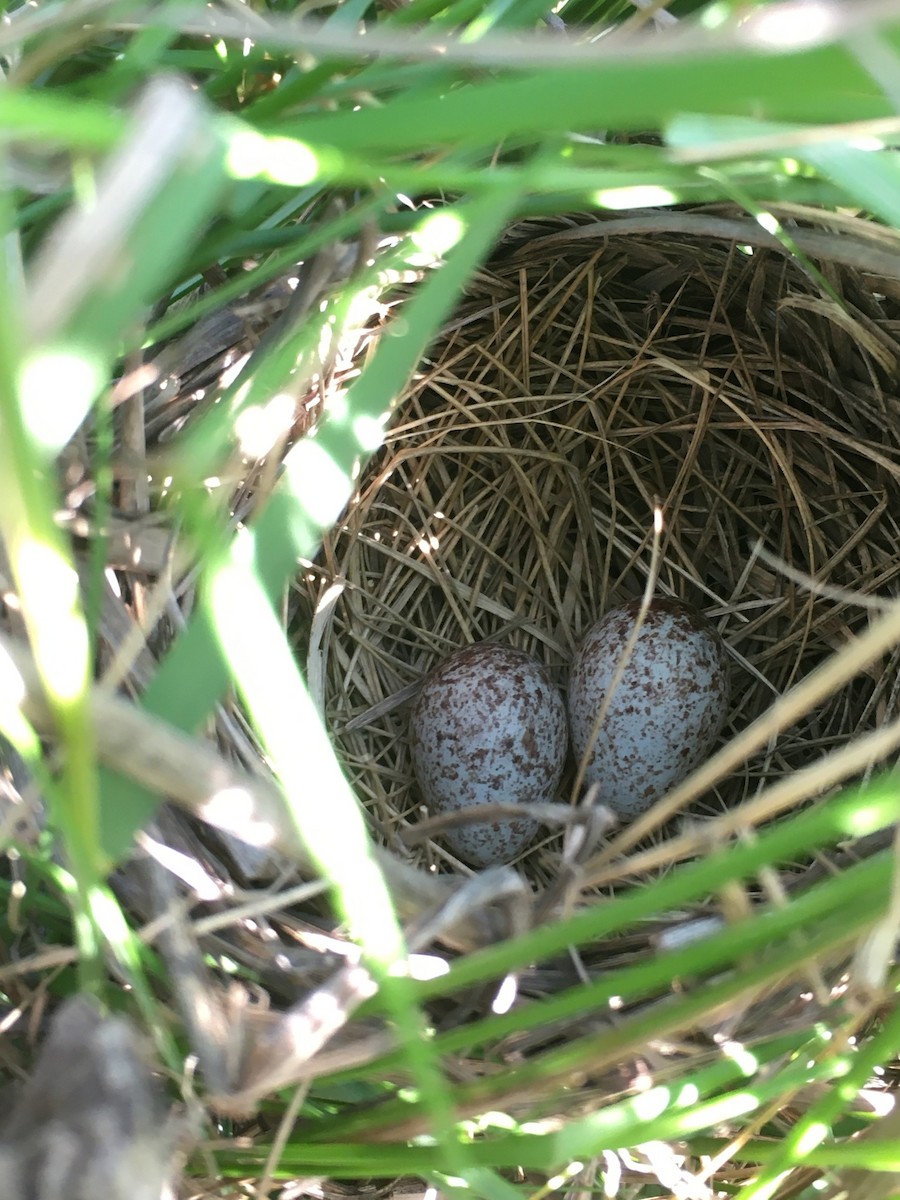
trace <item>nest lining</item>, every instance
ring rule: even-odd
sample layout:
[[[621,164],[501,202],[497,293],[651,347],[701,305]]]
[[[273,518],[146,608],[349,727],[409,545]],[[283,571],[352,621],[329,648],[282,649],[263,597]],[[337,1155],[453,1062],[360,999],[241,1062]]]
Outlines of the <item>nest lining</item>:
[[[415,842],[422,801],[412,779],[407,736],[408,702],[424,673],[447,653],[468,642],[493,638],[536,654],[561,684],[580,636],[608,608],[641,595],[652,571],[653,509],[658,503],[665,517],[654,590],[701,608],[723,634],[732,659],[732,703],[722,740],[728,740],[866,626],[870,613],[846,595],[895,596],[900,565],[900,405],[890,390],[900,353],[900,291],[895,280],[845,265],[866,241],[797,227],[797,233],[836,250],[809,270],[780,250],[714,238],[682,230],[685,214],[670,214],[679,231],[620,235],[576,218],[514,226],[475,280],[401,402],[385,447],[364,475],[350,508],[301,584],[304,637],[311,629],[310,678],[352,782],[369,809],[377,834],[394,849],[434,868],[465,870],[436,839]],[[762,787],[887,721],[897,711],[898,654],[871,666],[693,805],[694,816],[713,816],[739,804]],[[534,882],[553,878],[559,867],[560,837],[550,828],[524,861]]]

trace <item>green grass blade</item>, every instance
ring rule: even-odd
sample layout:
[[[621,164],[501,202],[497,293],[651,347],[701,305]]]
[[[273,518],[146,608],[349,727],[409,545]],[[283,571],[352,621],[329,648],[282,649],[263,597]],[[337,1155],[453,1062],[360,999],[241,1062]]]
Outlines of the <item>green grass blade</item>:
[[[637,1014],[600,1033],[586,1035],[535,1056],[518,1066],[514,1078],[507,1074],[491,1076],[457,1088],[453,1098],[460,1114],[479,1113],[503,1107],[524,1089],[549,1096],[586,1072],[598,1074],[631,1055],[640,1054],[649,1042],[684,1030],[702,1027],[709,1021],[709,1013],[735,1002],[758,988],[795,974],[807,962],[814,961],[817,955],[835,952],[862,928],[851,920],[844,925],[835,921],[818,933],[809,935],[800,950],[794,944],[779,948],[758,964],[749,964],[733,974],[703,984],[699,989],[674,997],[667,1003]],[[341,1140],[360,1135],[371,1136],[377,1129],[387,1134],[404,1127],[417,1114],[402,1099],[390,1099],[361,1114],[319,1123],[314,1140]]]
[[[810,1083],[831,1081],[845,1076],[852,1058],[831,1053],[826,1036],[812,1037],[807,1045],[790,1038],[773,1039],[751,1050],[734,1047],[720,1053],[716,1062],[655,1086],[641,1094],[610,1104],[587,1116],[565,1122],[525,1122],[512,1133],[479,1135],[467,1148],[475,1170],[522,1168],[561,1173],[574,1160],[592,1158],[606,1151],[632,1147],[654,1140],[677,1140],[704,1129],[750,1117],[780,1095],[792,1094]],[[423,1171],[428,1161],[428,1148],[390,1143],[316,1142],[288,1146],[282,1162],[283,1169],[297,1173],[370,1174],[378,1176]],[[235,1161],[250,1167],[263,1148],[248,1153],[236,1152]]]
[[[61,145],[73,150],[101,152],[111,150],[120,143],[127,127],[126,118],[102,105],[87,101],[76,101],[70,96],[55,96],[50,91],[20,90],[5,87],[0,94],[0,127],[4,140],[34,141],[53,148]]]
[[[238,533],[225,563],[209,572],[207,603],[222,652],[285,789],[289,811],[299,833],[336,893],[338,904],[380,987],[380,996],[397,1029],[409,1068],[424,1098],[440,1148],[439,1161],[458,1174],[466,1162],[453,1136],[451,1114],[445,1099],[447,1088],[423,1029],[411,984],[402,969],[406,951],[387,887],[372,853],[362,812],[343,777],[271,604],[269,589],[256,568],[257,543],[268,535],[265,524]],[[390,407],[390,397],[403,382],[446,313],[454,295],[486,251],[509,210],[512,196],[476,221],[458,223],[461,236],[441,275],[433,277],[408,307],[404,337],[391,339],[347,397],[344,412],[330,412],[324,424],[292,451],[293,466],[287,471],[300,520],[312,525],[314,539],[346,503],[361,456],[377,448]],[[341,494],[332,493],[334,511],[322,507],[323,492],[337,476],[341,472]],[[319,463],[327,454],[330,474],[323,485]],[[316,543],[311,539],[295,548],[308,554]]]
[[[401,96],[387,107],[285,120],[277,131],[333,146],[344,152],[380,150],[390,154],[420,148],[425,130],[430,146],[487,146],[527,131],[534,134],[610,128],[629,130],[653,129],[680,112],[755,115],[763,98],[766,118],[798,121],[863,120],[890,115],[890,108],[867,74],[842,48],[830,46],[797,53],[664,58],[621,60],[605,58],[593,64],[546,69],[520,78],[488,81],[410,101]]]
[[[47,794],[57,824],[64,837],[78,887],[75,899],[76,933],[81,954],[79,962],[85,986],[95,990],[100,984],[100,937],[92,916],[90,898],[102,875],[93,730],[87,697],[93,674],[90,658],[90,641],[79,596],[78,576],[69,546],[53,520],[58,504],[52,461],[33,405],[49,412],[59,399],[47,385],[23,387],[21,373],[24,333],[15,317],[23,310],[17,282],[9,272],[10,255],[0,255],[0,287],[6,319],[0,323],[0,476],[4,481],[4,499],[0,514],[0,529],[35,658],[64,751],[58,786],[51,786]],[[36,759],[33,733],[11,706],[5,724],[14,741],[30,758]],[[2,201],[2,224],[7,231],[12,225],[5,195]],[[8,682],[13,685],[9,699],[18,698],[14,669],[7,663]]]
[[[790,125],[729,117],[718,118],[691,114],[674,119],[667,128],[667,142],[678,151],[689,151],[692,157],[702,156],[704,150],[710,150],[717,158],[730,151],[737,157],[747,155],[746,147],[754,146],[764,151],[767,143],[778,147],[785,159],[795,158],[808,163],[844,190],[849,197],[862,207],[895,227],[900,226],[900,164],[895,148],[885,148],[877,137],[859,135],[846,141],[823,141],[814,128],[799,129]]]
[[[832,1127],[856,1099],[859,1092],[869,1082],[876,1070],[893,1059],[900,1048],[900,1008],[895,999],[894,1006],[886,1015],[879,1031],[859,1045],[840,1083],[822,1095],[793,1126],[787,1133],[756,1180],[739,1193],[740,1200],[767,1200],[775,1194],[782,1180],[791,1168],[804,1162],[809,1151],[819,1147],[831,1136]]]
[[[628,928],[662,912],[676,910],[717,893],[725,882],[750,878],[762,867],[775,865],[849,837],[856,837],[891,824],[900,816],[900,788],[894,775],[886,774],[865,787],[848,791],[806,812],[794,814],[760,833],[756,842],[727,847],[655,881],[652,888],[633,888],[603,904],[586,908],[563,923],[532,930],[522,936],[470,954],[452,964],[449,973],[419,986],[428,998],[486,981],[565,952],[568,946],[578,946]]]
[[[489,196],[460,209],[459,214],[437,214],[438,232],[464,235],[441,268],[424,283],[406,308],[403,335],[387,334],[368,368],[349,391],[340,414],[330,413],[313,438],[304,439],[285,461],[284,481],[255,523],[256,555],[270,597],[276,597],[295,569],[298,558],[313,557],[323,529],[336,518],[349,497],[357,470],[379,444],[392,404],[426,345],[451,309],[458,291],[477,262],[486,254],[498,231],[513,209],[519,193]],[[167,657],[142,698],[148,710],[184,729],[195,729],[226,690],[229,677],[220,642],[203,605]],[[134,832],[151,816],[159,800],[109,773],[102,773],[105,846],[115,858],[127,850]],[[428,224],[413,243],[414,251],[433,252]]]
[[[435,1049],[442,1054],[469,1052],[512,1033],[549,1026],[554,1022],[604,1010],[615,997],[627,1004],[668,991],[672,979],[703,978],[711,972],[733,966],[746,956],[788,937],[802,937],[806,927],[819,928],[824,920],[836,915],[860,925],[876,922],[884,912],[886,892],[894,865],[889,851],[824,882],[788,902],[784,907],[757,913],[689,945],[604,974],[594,982],[573,987],[547,999],[527,1003],[506,1014],[471,1021],[459,1028],[434,1036]],[[399,1063],[394,1054],[366,1067],[387,1073]]]

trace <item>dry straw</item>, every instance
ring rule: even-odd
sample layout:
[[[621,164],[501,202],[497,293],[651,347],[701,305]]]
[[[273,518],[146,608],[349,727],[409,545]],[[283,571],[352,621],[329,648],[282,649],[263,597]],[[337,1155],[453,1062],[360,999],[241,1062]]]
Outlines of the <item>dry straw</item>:
[[[464,872],[438,838],[416,837],[424,815],[411,775],[407,731],[410,701],[424,673],[451,650],[482,638],[502,641],[537,654],[561,683],[580,636],[607,608],[643,594],[652,568],[654,505],[663,510],[655,593],[681,598],[706,612],[730,647],[733,701],[720,745],[734,748],[700,791],[690,782],[642,826],[644,858],[630,860],[648,870],[694,853],[718,827],[733,836],[742,810],[761,820],[783,807],[811,800],[890,756],[897,744],[899,628],[853,659],[858,638],[900,592],[900,407],[894,389],[900,355],[900,242],[894,234],[853,218],[775,209],[795,257],[756,222],[722,208],[688,213],[638,213],[597,222],[583,216],[514,225],[472,284],[400,402],[386,445],[363,477],[353,502],[300,585],[312,687],[378,838],[419,863]],[[558,818],[521,863],[537,885],[557,877],[562,843]],[[614,859],[634,841],[625,830],[581,877],[599,884],[634,872]],[[811,673],[837,661],[822,684],[783,702]],[[779,780],[780,801],[746,804]]]

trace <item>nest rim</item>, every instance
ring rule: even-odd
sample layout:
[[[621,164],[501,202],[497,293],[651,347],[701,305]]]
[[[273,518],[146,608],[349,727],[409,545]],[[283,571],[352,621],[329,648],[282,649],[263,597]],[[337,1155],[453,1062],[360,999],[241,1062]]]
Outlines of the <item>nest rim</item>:
[[[889,442],[889,373],[900,359],[900,239],[861,219],[787,209],[792,240],[820,256],[812,268],[773,249],[761,228],[716,205],[696,212],[638,213],[599,222],[583,214],[513,224],[466,293],[399,403],[385,446],[363,475],[353,501],[298,585],[301,639],[307,643],[310,686],[379,840],[426,869],[469,873],[437,840],[416,837],[415,824],[423,815],[409,767],[406,722],[418,680],[445,655],[472,640],[499,640],[535,655],[561,680],[581,634],[612,605],[633,600],[646,586],[699,607],[725,637],[734,666],[733,705],[720,746],[747,726],[798,680],[860,631],[900,574],[890,547],[900,544],[889,498],[900,486],[900,446]],[[783,776],[887,719],[897,709],[899,655],[895,651],[832,699],[732,777],[729,797],[714,787],[689,809],[691,821],[725,818],[776,773]],[[728,545],[740,545],[740,569],[712,588],[694,570],[699,542],[671,532],[673,497],[683,513],[690,484],[712,505],[706,560],[721,565]],[[597,484],[586,496],[572,431],[603,399],[616,436],[595,419],[590,464],[606,476],[613,517],[597,532]],[[552,826],[517,863],[540,891],[559,874],[561,839]],[[767,498],[776,520],[761,526],[762,451],[782,495]],[[660,499],[667,514],[657,577],[652,579],[652,512]],[[592,313],[599,300],[610,329],[581,328],[575,310],[586,291]],[[793,540],[763,558],[758,546],[765,533],[793,527]],[[792,630],[775,629],[765,590],[777,587]],[[504,564],[503,545],[521,545],[530,529],[537,544],[529,559]],[[549,499],[569,487],[568,522],[548,519]],[[582,597],[559,581],[562,558],[581,571]],[[652,452],[668,463],[657,479],[640,474]],[[683,824],[669,819],[650,842],[683,834]],[[773,675],[770,662],[792,652],[791,668]],[[508,600],[511,576],[519,582],[518,600]],[[699,295],[711,301],[704,327]],[[519,529],[507,513],[526,514]],[[840,513],[826,517],[828,496]]]

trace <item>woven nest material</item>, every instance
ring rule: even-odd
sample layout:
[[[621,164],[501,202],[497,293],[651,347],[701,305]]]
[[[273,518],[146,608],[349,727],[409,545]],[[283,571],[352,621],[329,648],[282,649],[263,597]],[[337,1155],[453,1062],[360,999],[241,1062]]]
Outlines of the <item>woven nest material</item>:
[[[425,672],[455,648],[480,639],[495,639],[536,654],[561,683],[581,635],[606,610],[645,592],[680,598],[705,611],[730,648],[733,699],[720,744],[733,740],[790,689],[867,627],[874,598],[894,598],[900,576],[900,405],[893,390],[900,356],[900,248],[890,233],[850,218],[815,228],[809,214],[779,214],[801,257],[792,257],[753,221],[718,210],[527,222],[512,227],[474,281],[402,399],[385,446],[362,478],[355,498],[300,586],[308,625],[310,678],[343,761],[378,836],[395,850],[442,870],[464,870],[439,839],[416,835],[425,814],[412,776],[408,738],[409,702]],[[897,652],[870,664],[691,801],[695,819],[726,813],[771,784],[883,725],[898,711]],[[559,825],[549,826],[523,862],[534,881],[555,877],[562,844]],[[663,533],[654,554],[653,512],[663,513]]]

